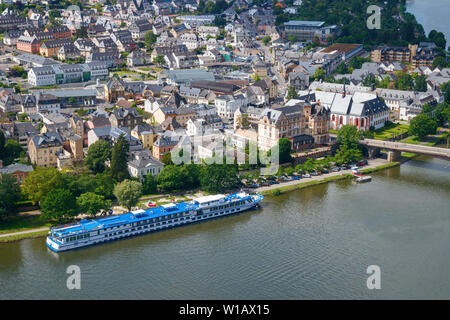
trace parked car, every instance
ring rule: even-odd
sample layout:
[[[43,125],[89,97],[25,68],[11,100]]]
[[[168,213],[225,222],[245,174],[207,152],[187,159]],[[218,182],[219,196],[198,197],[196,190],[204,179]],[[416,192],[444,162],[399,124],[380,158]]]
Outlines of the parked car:
[[[300,180],[300,177],[299,176],[296,176],[292,177],[292,180]]]
[[[318,176],[318,173],[315,171],[313,171],[309,174],[312,176]]]
[[[357,166],[364,166],[368,164],[367,160],[364,159],[364,160],[359,161],[357,164]]]
[[[258,184],[253,184],[248,187],[254,189],[254,188],[258,188],[261,186]]]
[[[359,169],[359,167],[358,166],[355,166],[351,167],[351,170],[356,171],[360,170]]]
[[[330,169],[334,172],[336,172],[340,171],[340,168],[339,167],[333,167]]]
[[[301,177],[304,178],[311,178],[311,175],[309,174],[305,174]]]

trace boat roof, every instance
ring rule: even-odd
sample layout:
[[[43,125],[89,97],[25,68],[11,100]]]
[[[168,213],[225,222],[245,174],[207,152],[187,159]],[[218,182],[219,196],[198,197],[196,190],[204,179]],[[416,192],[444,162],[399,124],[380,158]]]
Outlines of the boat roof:
[[[70,236],[116,226],[124,224],[136,222],[168,215],[199,209],[199,203],[203,203],[224,198],[230,200],[243,199],[249,197],[249,194],[243,193],[234,194],[225,196],[224,194],[206,196],[197,198],[192,201],[166,204],[156,208],[142,209],[137,210],[115,216],[107,217],[94,220],[82,220],[78,223],[75,224],[52,228],[52,233],[54,233],[58,236]]]

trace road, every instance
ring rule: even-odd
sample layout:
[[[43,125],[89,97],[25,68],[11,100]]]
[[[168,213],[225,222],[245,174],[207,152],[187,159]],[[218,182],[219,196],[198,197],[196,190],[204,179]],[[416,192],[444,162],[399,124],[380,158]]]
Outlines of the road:
[[[303,178],[299,180],[295,180],[281,183],[259,188],[253,189],[257,192],[259,192],[276,189],[281,187],[293,185],[316,180],[322,180],[326,177],[336,176],[348,173],[352,173],[352,170],[348,169],[349,170],[342,170],[338,172],[332,172],[318,176],[313,176],[310,178]],[[381,165],[388,163],[386,159],[376,158],[378,159],[368,160],[368,165],[361,168],[363,169],[368,169],[375,168]]]

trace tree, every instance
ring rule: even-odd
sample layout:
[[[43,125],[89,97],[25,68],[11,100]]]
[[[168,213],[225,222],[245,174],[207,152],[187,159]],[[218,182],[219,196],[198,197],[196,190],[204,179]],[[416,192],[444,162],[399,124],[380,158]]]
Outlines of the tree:
[[[144,181],[142,185],[142,190],[144,195],[146,195],[153,194],[157,192],[157,182],[155,176],[154,176],[150,173],[146,175]]]
[[[99,140],[89,146],[88,153],[84,161],[86,165],[92,172],[97,173],[102,173],[105,169],[105,161],[111,158],[111,148],[109,142],[100,138]]]
[[[339,64],[336,68],[335,72],[338,74],[345,74],[349,73],[349,71],[347,65],[344,63],[340,63],[342,64]]]
[[[443,83],[440,87],[440,88],[444,96],[445,102],[449,104],[450,104],[450,81],[449,81],[445,83]]]
[[[263,44],[266,46],[268,46],[271,40],[271,37],[268,35],[267,35],[263,37],[262,40]]]
[[[121,205],[125,206],[130,212],[131,208],[137,204],[142,193],[142,185],[140,182],[127,179],[117,184],[114,188],[114,194],[117,199]]]
[[[129,143],[123,134],[121,134],[113,147],[111,155],[111,174],[113,178],[117,181],[122,181],[125,179],[129,178],[128,165],[127,166],[129,147]]]
[[[0,177],[0,221],[7,217],[15,215],[18,211],[16,203],[21,199],[20,185],[17,180],[13,175],[7,174],[2,174]]]
[[[0,130],[0,159],[4,159],[4,158],[6,154],[5,149],[5,138],[4,134],[2,130]]]
[[[433,60],[432,69],[439,68],[445,68],[449,65],[448,64],[445,57],[441,56],[438,56]]]
[[[430,134],[435,134],[437,129],[437,125],[436,121],[432,119],[432,118],[425,114],[420,114],[410,120],[409,133],[411,135],[416,135],[419,139],[423,139],[426,136]]]
[[[446,43],[445,35],[441,32],[437,32],[436,30],[431,30],[428,37],[430,41],[434,42],[436,45],[437,46],[442,49],[445,49]]]
[[[106,173],[100,173],[102,174],[97,174],[94,181],[96,186],[94,192],[99,195],[101,195],[106,199],[114,199],[114,193],[113,195],[114,185],[114,181],[110,174]]]
[[[320,67],[316,69],[313,75],[314,80],[316,80],[317,81],[325,78],[325,73],[324,69],[323,69]]]
[[[152,47],[155,42],[156,44],[157,38],[158,36],[153,33],[153,31],[148,31],[146,34],[144,41],[144,42],[148,49]]]
[[[280,165],[282,163],[290,162],[292,161],[291,152],[291,142],[289,139],[285,138],[280,138],[276,146],[270,150],[270,154],[273,152],[274,148],[278,148],[279,161]]]
[[[27,175],[22,185],[22,192],[34,203],[42,201],[47,194],[53,189],[58,188],[63,188],[65,187],[62,175],[56,168],[52,167],[38,167]]]
[[[298,98],[298,94],[297,91],[296,91],[294,86],[290,85],[288,89],[287,96],[287,100],[295,99]]]
[[[77,199],[77,203],[81,212],[83,212],[95,217],[98,212],[104,209],[108,209],[110,205],[110,203],[107,199],[106,201],[103,196],[96,194],[92,192],[88,192],[81,194]]]
[[[41,212],[42,210],[41,218],[45,219],[60,220],[67,218],[76,216],[78,211],[77,203],[75,197],[71,194],[69,190],[61,189],[52,189],[50,193],[49,191],[43,200],[42,199],[41,206]]]
[[[200,176],[200,181],[202,190],[215,193],[222,192],[239,187],[240,183],[239,179],[237,175],[237,171],[236,166],[227,164],[210,164],[212,165],[207,165],[202,168]]]
[[[17,141],[10,139],[9,139],[5,145],[4,150],[3,161],[4,159],[4,165],[8,165],[12,163],[21,156],[25,152],[24,150]]]
[[[425,92],[427,91],[427,87],[426,80],[424,76],[417,76],[415,79],[414,86],[414,90],[416,91]]]
[[[337,143],[338,143],[340,147],[342,147],[346,149],[355,149],[359,148],[359,141],[362,137],[362,134],[360,130],[359,132],[355,126],[348,125],[344,125],[338,130],[337,139]]]
[[[184,165],[180,166],[174,165],[166,165],[161,172],[157,175],[157,184],[158,188],[164,191],[168,191],[181,190],[186,189],[189,175],[187,171],[183,169]]]
[[[160,55],[158,55],[158,56],[154,58],[153,63],[158,65],[162,65],[166,63],[165,62],[164,56]]]

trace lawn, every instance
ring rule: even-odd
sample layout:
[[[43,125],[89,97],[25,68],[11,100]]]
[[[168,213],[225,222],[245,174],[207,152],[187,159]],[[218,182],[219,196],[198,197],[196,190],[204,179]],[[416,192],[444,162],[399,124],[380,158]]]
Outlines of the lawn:
[[[393,138],[393,135],[400,135],[405,133],[409,131],[409,126],[404,124],[390,124],[374,131],[374,138],[378,140],[385,140]]]
[[[21,216],[11,217],[0,223],[0,234],[19,232],[34,229],[46,227],[51,227],[52,224],[48,221],[41,220],[39,215],[19,215]]]

